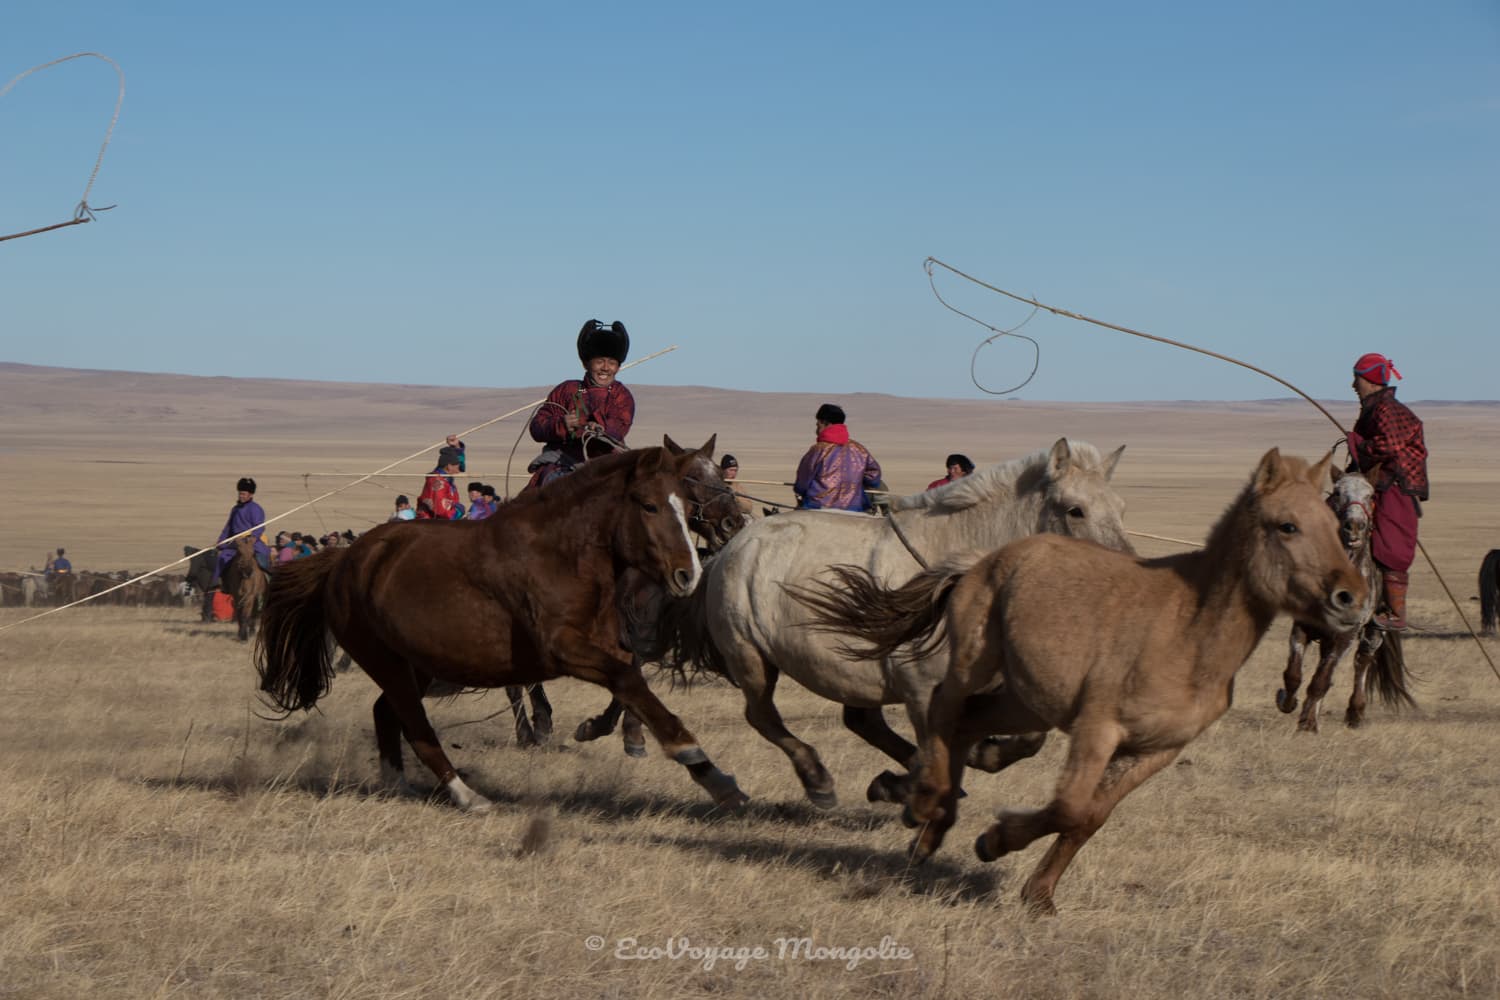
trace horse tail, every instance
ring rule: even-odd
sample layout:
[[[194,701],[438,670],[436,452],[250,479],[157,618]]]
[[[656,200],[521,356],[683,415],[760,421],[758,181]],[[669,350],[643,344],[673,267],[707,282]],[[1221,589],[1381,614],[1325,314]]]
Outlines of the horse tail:
[[[1367,675],[1366,686],[1367,692],[1377,694],[1385,706],[1397,710],[1416,707],[1416,702],[1407,685],[1412,677],[1406,666],[1401,636],[1396,632],[1387,632],[1376,652]]]
[[[255,654],[255,665],[260,678],[260,690],[286,713],[310,709],[330,690],[334,675],[332,664],[332,644],[328,642],[325,585],[347,550],[334,549],[280,566],[272,578],[262,618]]]
[[[710,673],[734,681],[708,628],[707,581],[702,581],[687,598],[668,598],[662,607],[654,649],[655,657],[677,677],[685,682],[701,673]]]
[[[1479,585],[1481,609],[1482,632],[1487,635],[1493,635],[1497,628],[1497,617],[1500,617],[1500,549],[1494,549],[1489,551],[1483,560],[1479,576]]]
[[[921,573],[899,588],[884,588],[869,571],[854,565],[837,565],[830,568],[834,580],[815,582],[807,586],[783,585],[787,593],[812,611],[811,626],[820,631],[838,632],[856,639],[837,646],[840,654],[853,659],[877,660],[892,656],[901,646],[913,645],[909,658],[920,659],[932,655],[945,639],[944,623],[949,596],[959,580],[977,561],[978,555],[949,561]]]

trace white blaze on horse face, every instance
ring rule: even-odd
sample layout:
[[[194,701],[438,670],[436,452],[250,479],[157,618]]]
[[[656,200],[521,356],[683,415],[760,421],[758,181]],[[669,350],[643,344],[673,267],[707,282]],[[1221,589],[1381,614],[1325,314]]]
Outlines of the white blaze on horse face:
[[[698,585],[702,574],[702,567],[688,526],[684,503],[675,492],[669,495],[669,503],[676,516],[681,529],[684,543],[691,557],[692,570],[690,583],[685,588],[684,595],[693,592]]]

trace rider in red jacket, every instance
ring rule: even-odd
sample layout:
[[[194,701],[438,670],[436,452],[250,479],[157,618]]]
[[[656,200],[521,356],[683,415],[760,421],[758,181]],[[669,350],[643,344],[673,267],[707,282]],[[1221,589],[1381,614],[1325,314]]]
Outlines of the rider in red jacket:
[[[1377,493],[1370,554],[1382,570],[1387,610],[1374,616],[1376,627],[1394,631],[1404,630],[1409,568],[1415,557],[1421,501],[1428,500],[1427,456],[1422,421],[1397,399],[1390,379],[1402,379],[1391,360],[1377,353],[1367,353],[1355,362],[1353,386],[1360,400],[1360,415],[1348,438],[1350,468],[1365,473],[1380,468],[1374,484]]]

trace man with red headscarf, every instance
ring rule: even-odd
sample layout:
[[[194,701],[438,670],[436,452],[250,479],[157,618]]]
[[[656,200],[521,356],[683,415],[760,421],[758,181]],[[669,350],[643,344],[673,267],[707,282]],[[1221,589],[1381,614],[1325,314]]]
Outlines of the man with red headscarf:
[[[1383,574],[1386,610],[1375,615],[1374,622],[1379,628],[1398,632],[1405,629],[1408,571],[1416,551],[1420,502],[1428,500],[1427,456],[1422,423],[1408,407],[1397,401],[1391,379],[1402,379],[1391,360],[1378,353],[1367,353],[1355,361],[1353,387],[1360,400],[1360,414],[1349,436],[1350,469],[1366,473],[1379,468],[1375,477],[1376,501],[1371,553]]]
[[[823,403],[815,416],[816,440],[800,461],[794,486],[799,508],[868,511],[872,505],[866,490],[880,483],[881,467],[865,447],[850,437],[843,409],[835,404]]]

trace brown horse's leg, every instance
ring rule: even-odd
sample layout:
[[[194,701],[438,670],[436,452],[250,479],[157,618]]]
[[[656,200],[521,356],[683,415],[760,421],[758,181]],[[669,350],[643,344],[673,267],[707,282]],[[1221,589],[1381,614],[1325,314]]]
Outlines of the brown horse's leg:
[[[605,687],[644,723],[667,755],[687,768],[694,781],[706,789],[720,806],[737,809],[748,801],[731,776],[715,767],[682,722],[665,707],[647,685],[638,663],[620,658],[594,644],[589,637],[575,627],[557,627],[548,634],[543,645],[564,668],[567,674]]]
[[[388,792],[409,796],[413,791],[405,775],[401,743],[401,724],[388,695],[382,693],[376,700],[373,707],[376,740],[380,762],[382,784]]]
[[[1320,655],[1319,662],[1307,689],[1307,699],[1298,722],[1298,731],[1315,733],[1319,731],[1319,717],[1323,701],[1331,687],[1336,666],[1351,643],[1350,636],[1319,639]]]
[[[1021,895],[1024,903],[1034,914],[1049,915],[1056,912],[1053,895],[1057,882],[1079,850],[1104,823],[1120,800],[1177,757],[1180,747],[1143,754],[1116,752],[1095,789],[1080,820],[1061,831],[1023,887]],[[1003,818],[978,838],[976,849],[982,860],[992,860],[986,856],[992,841],[1005,838],[997,830],[1004,822]]]
[[[392,709],[400,722],[404,735],[418,756],[444,787],[452,803],[463,811],[486,811],[494,804],[473,790],[463,781],[442,749],[440,742],[425,713],[421,698],[427,682],[425,676],[419,680],[410,670],[400,668],[373,673],[366,667],[367,672],[379,682]]]
[[[643,724],[640,718],[632,712],[623,711],[622,739],[623,749],[628,756],[640,758],[645,757],[647,753]]]
[[[581,722],[575,731],[574,737],[577,742],[593,741],[613,733],[623,713],[623,706],[618,699],[612,698],[605,710],[597,716],[590,717]]]
[[[732,775],[724,773],[713,764],[678,717],[671,713],[650,690],[637,665],[631,665],[611,679],[611,692],[642,721],[670,757],[687,768],[693,780],[706,790],[720,807],[737,810],[750,800],[739,788]]]
[[[1277,691],[1275,697],[1277,706],[1281,712],[1289,714],[1297,708],[1297,692],[1302,682],[1302,671],[1305,654],[1310,637],[1305,627],[1294,622],[1289,633],[1289,650],[1287,664],[1284,670],[1282,688]]]

